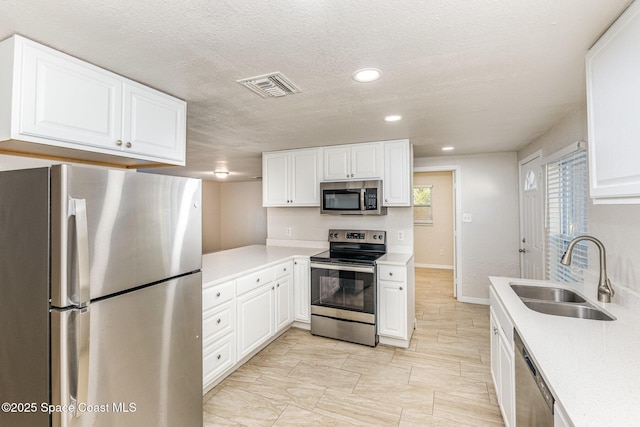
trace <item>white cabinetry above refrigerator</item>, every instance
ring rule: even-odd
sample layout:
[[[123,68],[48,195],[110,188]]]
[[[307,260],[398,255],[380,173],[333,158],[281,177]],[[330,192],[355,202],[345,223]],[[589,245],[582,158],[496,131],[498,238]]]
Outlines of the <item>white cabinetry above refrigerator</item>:
[[[0,43],[0,142],[0,148],[18,153],[29,153],[119,164],[137,164],[153,162],[178,165],[185,165],[186,129],[186,103],[180,100],[80,60],[19,36],[14,36]]]

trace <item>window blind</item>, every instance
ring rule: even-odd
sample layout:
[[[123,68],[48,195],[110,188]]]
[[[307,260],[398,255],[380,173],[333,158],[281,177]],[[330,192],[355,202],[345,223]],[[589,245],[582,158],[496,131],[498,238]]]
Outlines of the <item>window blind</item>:
[[[564,266],[560,264],[560,260],[568,244],[573,238],[587,233],[588,184],[587,153],[584,148],[578,149],[551,162],[546,164],[546,273],[549,280],[564,282],[583,282],[583,272],[588,266],[587,242],[583,241],[577,244],[573,253],[573,258],[571,266]]]

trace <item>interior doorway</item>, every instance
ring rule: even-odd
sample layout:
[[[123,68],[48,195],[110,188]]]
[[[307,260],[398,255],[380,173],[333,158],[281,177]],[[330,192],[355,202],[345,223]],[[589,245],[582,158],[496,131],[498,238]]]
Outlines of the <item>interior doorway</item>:
[[[416,267],[421,267],[453,270],[453,293],[456,298],[463,294],[462,290],[460,261],[461,257],[460,234],[461,230],[460,223],[460,192],[457,184],[460,174],[459,166],[436,166],[432,167],[414,167],[413,183],[414,191],[414,258]],[[429,194],[429,209],[424,208],[424,194]]]

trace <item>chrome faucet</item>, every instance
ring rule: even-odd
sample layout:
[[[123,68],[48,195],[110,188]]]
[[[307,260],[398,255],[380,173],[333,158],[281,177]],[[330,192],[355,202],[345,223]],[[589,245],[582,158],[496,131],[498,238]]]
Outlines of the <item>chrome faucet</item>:
[[[570,265],[572,257],[572,253],[575,246],[580,240],[587,240],[596,244],[599,250],[600,258],[600,274],[598,288],[598,301],[607,303],[611,302],[611,297],[613,297],[615,293],[610,281],[607,276],[606,269],[606,253],[605,248],[601,241],[593,237],[586,235],[574,238],[569,244],[559,263],[566,266]]]

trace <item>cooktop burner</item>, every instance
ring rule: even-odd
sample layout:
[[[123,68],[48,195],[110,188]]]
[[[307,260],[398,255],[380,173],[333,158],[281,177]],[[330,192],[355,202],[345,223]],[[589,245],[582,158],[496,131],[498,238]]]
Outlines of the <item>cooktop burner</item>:
[[[375,261],[386,253],[386,232],[382,231],[358,230],[344,230],[330,229],[329,236],[330,250],[318,254],[311,257],[311,261],[318,262],[348,264],[359,264],[374,265]]]
[[[379,258],[384,255],[384,252],[345,251],[339,250],[329,250],[315,255],[311,257],[311,261],[321,262],[344,263],[351,263],[372,264]]]

